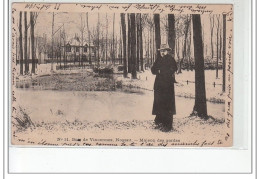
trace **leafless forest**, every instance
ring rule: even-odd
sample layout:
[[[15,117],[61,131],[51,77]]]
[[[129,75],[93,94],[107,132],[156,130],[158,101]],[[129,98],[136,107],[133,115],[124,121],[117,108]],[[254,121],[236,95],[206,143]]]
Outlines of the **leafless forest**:
[[[224,124],[225,106],[225,75],[226,33],[226,15],[218,14],[205,15],[193,14],[155,14],[133,13],[106,13],[38,12],[31,12],[21,11],[16,18],[15,25],[17,30],[14,36],[16,51],[14,65],[16,70],[15,87],[16,102],[12,111],[17,114],[13,121],[14,141],[19,135],[24,137],[40,131],[44,133],[65,130],[89,131],[95,129],[134,129],[139,127],[146,130],[151,129],[153,118],[151,113],[152,107],[154,75],[151,74],[151,66],[160,56],[158,50],[161,44],[168,44],[172,50],[171,54],[177,63],[178,69],[175,75],[176,80],[175,89],[177,113],[174,119],[174,129],[173,133],[178,134],[185,132],[191,134],[195,131],[197,135],[203,135],[205,127],[214,135],[224,136],[226,131],[220,131]],[[31,133],[22,133],[30,128],[33,128]]]
[[[222,91],[225,91],[225,66],[223,60],[225,56],[225,15],[187,15],[161,14],[120,13],[38,13],[25,11],[19,13],[19,20],[17,24],[19,31],[16,38],[16,62],[20,68],[20,75],[28,75],[35,74],[37,69],[40,64],[51,64],[51,72],[55,66],[56,70],[77,69],[86,68],[95,70],[94,72],[106,74],[113,74],[113,68],[117,68],[118,73],[122,73],[125,78],[131,76],[132,79],[137,79],[137,72],[144,71],[150,68],[153,63],[159,56],[158,50],[161,43],[168,44],[172,50],[172,54],[178,65],[178,74],[181,74],[183,70],[195,70],[196,78],[196,87],[205,86],[204,70],[210,69],[216,71],[215,79],[219,78],[219,73],[222,73]],[[200,88],[197,97],[201,96],[205,102],[206,97],[200,93],[205,93],[205,89]]]
[[[157,49],[161,43],[168,43],[173,50],[173,54],[178,64],[178,74],[183,70],[193,70],[195,65],[194,58],[194,43],[193,34],[192,15],[156,14],[151,14],[97,13],[50,13],[20,12],[17,24],[19,31],[16,35],[16,45],[17,49],[16,58],[16,62],[20,64],[20,75],[35,73],[36,64],[49,63],[58,63],[60,68],[67,68],[68,65],[74,65],[74,67],[88,66],[95,67],[105,66],[109,64],[116,65],[122,65],[126,76],[127,73],[132,73],[134,79],[136,71],[142,71],[146,68],[150,67],[156,58]],[[216,79],[222,66],[224,51],[223,42],[225,28],[223,24],[225,15],[205,15],[201,16],[201,28],[205,69],[216,69]],[[33,64],[30,70],[29,63]]]

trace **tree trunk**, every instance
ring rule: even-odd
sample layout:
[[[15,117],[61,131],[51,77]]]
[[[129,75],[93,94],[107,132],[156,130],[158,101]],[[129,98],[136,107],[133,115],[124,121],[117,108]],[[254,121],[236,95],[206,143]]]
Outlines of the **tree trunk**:
[[[35,38],[35,48],[34,48],[34,54],[35,54],[34,58],[35,58],[35,68],[37,69],[37,64],[39,63],[39,56],[38,57],[36,56],[36,51],[37,51],[36,49],[38,49],[38,38],[37,37]],[[35,26],[35,19],[34,19],[34,26]],[[34,16],[34,18],[37,18]],[[38,59],[38,60],[37,59]],[[36,60],[37,60],[37,61]]]
[[[217,50],[217,54],[216,69],[216,80],[218,77],[218,69],[219,55],[219,16],[221,15],[217,16],[217,40],[216,44],[217,42],[216,46]]]
[[[186,61],[187,55],[187,47],[186,49],[187,45],[188,31],[189,31],[190,21],[188,16],[187,14],[186,25],[185,23],[186,27],[185,25],[184,40],[183,51],[182,55],[183,54],[182,62],[185,61]],[[180,63],[180,71],[182,67],[182,65],[181,67],[182,63]]]
[[[88,11],[86,15],[87,16],[86,19],[87,23],[86,21],[87,26],[88,36],[88,41],[89,45],[88,43],[89,50],[89,54],[88,52],[89,58],[89,64],[91,65],[92,64],[91,57],[91,52],[92,54],[91,49],[91,48],[90,44],[91,46],[90,42],[91,44],[90,40],[91,42],[90,38],[90,33],[89,26],[88,21],[89,23]]]
[[[157,50],[155,46],[155,29],[153,25],[152,32],[152,52],[153,50],[152,55],[153,63],[155,60],[156,59],[155,54]]]
[[[84,47],[83,39],[84,41],[84,36],[82,35],[84,35],[83,32],[84,34],[84,30],[82,18],[82,13],[81,15],[81,46],[83,47],[80,47],[79,53],[81,57],[79,58],[80,60],[80,65],[83,66],[83,54],[84,48],[83,45]]]
[[[108,47],[107,49],[108,44],[107,46],[108,42],[107,40],[108,36],[108,23],[107,12],[106,14],[106,50],[105,48],[106,52],[105,50],[106,60],[106,65],[107,63],[107,55]]]
[[[147,47],[147,61],[150,67],[152,65],[152,61],[150,55],[150,42],[151,34],[150,36],[151,31],[149,30],[148,31]]]
[[[100,49],[99,45],[100,47],[99,42],[100,44],[99,39],[100,41],[99,37],[100,33],[99,35],[100,31],[100,26],[99,28],[100,24],[99,25],[100,21],[99,13],[98,12],[98,16],[97,31],[97,60],[98,68],[100,64],[99,60],[100,62]]]
[[[60,30],[60,36],[59,43],[59,47],[60,55],[59,53],[60,57],[59,55],[60,59],[60,68],[61,70],[62,58],[61,60],[62,54],[62,49],[61,45],[62,47],[61,42],[61,35],[62,37],[61,32],[61,28]]]
[[[24,52],[25,68],[25,74],[28,74],[29,70],[28,55],[28,53],[27,46],[28,48],[27,43],[27,36],[28,32],[27,21],[27,12],[24,12],[24,26],[25,24],[24,31]]]
[[[63,25],[63,42],[64,46],[63,51],[63,58],[64,68],[65,70],[67,56],[66,49],[66,36],[65,38],[66,34],[65,36],[65,29]],[[44,38],[46,43],[46,36]]]
[[[182,73],[182,67],[183,59],[183,55],[181,59],[179,54],[181,50],[180,47],[179,43],[180,45],[180,41],[178,38],[178,54],[177,52],[178,56],[178,60],[179,58],[178,62],[179,60],[178,67],[178,73]],[[181,43],[182,45],[183,48],[183,39]]]
[[[149,48],[150,51],[149,52],[151,61],[151,65],[152,65],[154,61],[153,58],[153,53],[152,46],[153,32],[151,27],[150,29],[150,35]]]
[[[139,54],[140,50],[139,45],[140,45],[139,38],[140,34],[139,36],[140,31],[139,28],[139,23],[140,17],[139,19],[140,13],[137,13],[136,18],[136,43],[137,49],[136,53],[137,51],[136,55],[137,59],[136,57],[136,70],[139,71],[140,56],[140,52]]]
[[[27,49],[27,53],[28,51],[27,55],[28,61],[28,66],[29,64],[30,57],[31,51],[30,52],[31,47],[30,49],[31,45],[30,42],[31,44],[31,39],[29,35],[27,42],[28,40]]]
[[[207,113],[206,96],[205,83],[204,64],[203,50],[202,41],[201,22],[201,19],[199,14],[194,14],[192,15],[193,27],[193,33],[194,47],[195,67],[195,103],[193,111],[193,114],[197,114],[200,117],[207,118]]]
[[[160,54],[158,50],[160,47],[161,42],[160,27],[160,15],[158,14],[154,14],[154,18],[155,30],[155,36],[156,52],[156,60],[160,59],[161,58]]]
[[[225,74],[226,70],[226,14],[223,14],[223,77],[222,81],[223,79],[222,91],[225,92],[225,82],[226,72]]]
[[[76,62],[76,46],[74,46],[74,66]]]
[[[112,53],[113,55],[112,56],[113,64],[115,64],[115,54],[114,41],[114,35],[115,21],[115,12],[113,15],[113,35],[112,48]]]
[[[180,59],[180,53],[179,50],[180,52],[179,48],[180,44],[179,46],[180,42],[180,38],[179,40],[180,37],[177,38],[176,47],[176,54],[178,61],[177,59],[178,64],[180,64],[181,60]],[[178,73],[180,73],[180,69],[178,66]],[[179,65],[179,66],[180,66],[181,65]]]
[[[136,29],[135,25],[136,27],[135,18],[135,13],[131,13],[130,15],[131,23],[131,27],[130,31],[131,35],[131,58],[132,66],[131,71],[132,75],[132,79],[136,79],[137,78],[136,67]]]
[[[189,27],[189,36],[188,47],[187,52],[188,50],[188,70],[192,70],[191,63],[191,25]],[[191,19],[190,18],[190,22],[191,24]]]
[[[128,73],[131,73],[131,21],[130,14],[128,14]]]
[[[204,50],[205,48],[204,49],[205,42],[204,44],[205,40],[204,28],[204,24],[202,24],[202,45]],[[204,54],[202,55],[205,55],[205,51],[203,52]]]
[[[22,33],[22,11],[20,11],[19,22],[19,41],[20,55],[20,61],[19,59],[20,67],[20,74],[23,75],[23,45],[22,38],[23,40]]]
[[[51,67],[51,71],[53,71],[53,63],[54,53],[53,55],[54,47],[54,36],[53,38],[54,34],[54,13],[53,11],[52,24],[52,56]],[[74,60],[74,65],[75,63],[75,58]]]
[[[32,62],[32,66],[31,73],[34,74],[35,74],[35,55],[34,40],[34,16],[33,12],[30,12],[30,20],[31,36],[31,52]]]
[[[168,14],[168,42],[169,46],[172,50],[172,54],[171,54],[174,59],[175,56],[175,35],[176,37],[175,32],[175,18],[174,14]]]
[[[140,38],[139,36],[140,43],[140,47],[139,45],[140,49],[140,58],[141,66],[141,70],[144,71],[144,67],[142,66],[144,66],[143,57],[143,45],[142,30],[142,15],[140,14],[139,24],[140,32],[139,34]]]
[[[220,45],[219,50],[219,58],[221,62],[222,54],[222,30],[220,26],[220,31],[219,44]]]
[[[213,34],[214,30],[213,32],[214,28],[214,15],[211,17],[210,18],[211,32],[211,50],[212,54],[211,52],[212,57],[212,61],[214,57],[214,53],[213,40]]]
[[[121,20],[122,30],[123,46],[123,73],[125,78],[127,77],[127,73],[126,58],[126,27],[125,18],[125,14],[123,13],[121,13]]]
[[[122,47],[122,24],[120,27],[120,35],[119,44],[120,54],[120,58],[119,61],[120,59],[119,63],[122,64],[122,52],[123,54]]]

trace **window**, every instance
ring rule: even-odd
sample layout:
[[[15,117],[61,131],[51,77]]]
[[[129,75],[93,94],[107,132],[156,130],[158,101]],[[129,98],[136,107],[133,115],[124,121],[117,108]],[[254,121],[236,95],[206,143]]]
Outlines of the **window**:
[[[71,52],[71,48],[70,44],[67,44],[66,47],[66,52]]]
[[[88,47],[84,46],[84,52],[87,52],[87,48]]]
[[[81,48],[77,47],[76,48],[76,52],[79,52],[79,49]]]

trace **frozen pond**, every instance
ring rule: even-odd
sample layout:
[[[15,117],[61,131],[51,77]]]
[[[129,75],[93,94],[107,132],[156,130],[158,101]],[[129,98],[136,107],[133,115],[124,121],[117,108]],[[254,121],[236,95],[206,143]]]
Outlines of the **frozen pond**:
[[[144,94],[119,92],[93,91],[61,91],[22,89],[17,89],[16,92],[17,102],[27,111],[33,122],[52,122],[64,120],[71,121],[75,120],[97,122],[105,120],[129,121],[134,120],[150,120],[155,118],[152,114],[153,96],[153,91],[144,91]],[[176,97],[176,106],[177,114],[173,118],[183,118],[189,116],[193,109],[194,103],[194,99],[180,97]],[[208,114],[216,118],[224,118],[224,104],[218,104],[207,102]]]

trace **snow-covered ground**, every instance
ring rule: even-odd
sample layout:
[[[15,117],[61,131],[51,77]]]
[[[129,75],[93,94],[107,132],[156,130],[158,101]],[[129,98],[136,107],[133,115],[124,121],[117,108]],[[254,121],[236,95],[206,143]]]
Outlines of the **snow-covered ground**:
[[[35,127],[29,128],[25,130],[17,130],[17,126],[13,125],[13,143],[26,145],[28,141],[33,141],[37,144],[42,141],[63,145],[62,141],[57,142],[57,138],[69,136],[77,138],[81,137],[112,138],[116,137],[129,138],[170,138],[181,139],[179,141],[194,142],[196,138],[216,140],[224,137],[225,133],[224,126],[224,104],[220,104],[208,103],[208,114],[213,117],[206,121],[196,117],[190,117],[194,103],[194,99],[190,99],[181,97],[176,97],[177,114],[174,117],[173,125],[174,129],[171,133],[165,133],[155,129],[153,123],[154,117],[152,114],[153,92],[147,91],[142,94],[133,94],[121,92],[87,92],[81,91],[75,92],[69,91],[31,90],[18,89],[16,92],[17,101],[23,101],[20,105],[23,110],[28,114]],[[19,139],[25,140],[26,143],[19,141]],[[13,124],[17,124],[15,120],[13,118]]]
[[[206,92],[207,100],[213,102],[220,102],[224,103],[225,95],[222,91],[222,70],[219,70],[218,74],[218,78],[216,78],[216,70],[205,70],[205,78]],[[182,70],[182,73],[178,74],[174,74],[177,82],[175,85],[176,89],[176,95],[178,96],[195,98],[195,71],[190,71]],[[74,69],[60,70],[56,70],[56,66],[60,64],[53,63],[53,71],[51,71],[51,64],[38,64],[36,69],[36,73],[31,76],[25,75],[19,75],[19,65],[16,65],[16,72],[15,74],[18,79],[21,80],[33,78],[40,76],[48,75],[52,73],[60,74],[83,73],[87,71],[90,72],[93,70],[89,69]],[[124,85],[130,85],[138,87],[152,91],[155,77],[149,69],[143,72],[138,72],[137,75],[138,80],[131,80],[131,74],[128,74],[128,78],[123,78],[122,74],[117,75],[117,80],[121,80]],[[31,63],[30,65],[29,69],[31,69]]]
[[[214,70],[205,70],[205,75],[206,95],[207,101],[219,103],[224,103],[225,95],[222,91],[222,73],[223,72],[219,71],[219,75],[217,79],[216,78],[216,71]],[[188,98],[195,98],[195,71],[187,71],[183,70],[181,74],[175,74],[175,78],[177,82],[176,84],[175,82],[175,95],[178,96]],[[121,75],[117,78],[118,80],[122,80],[124,85],[126,85],[137,86],[147,90],[152,91],[153,89],[154,82],[155,78],[155,74],[154,76],[149,69],[144,72],[140,72],[137,76],[138,80],[136,80],[129,78],[125,78]],[[128,76],[132,76],[129,73]],[[214,85],[215,82],[215,87]]]
[[[209,70],[205,70],[207,103],[208,114],[212,117],[206,121],[197,117],[190,117],[194,105],[195,89],[194,79],[195,71],[184,71],[176,76],[175,92],[176,98],[176,107],[177,113],[174,117],[173,125],[174,130],[169,133],[164,133],[155,129],[153,124],[154,116],[152,115],[153,95],[153,87],[155,76],[151,74],[150,69],[137,74],[138,79],[124,78],[119,74],[115,75],[116,81],[121,81],[124,86],[129,86],[143,89],[141,93],[130,93],[119,91],[79,91],[69,90],[65,91],[51,90],[37,90],[30,88],[17,88],[15,95],[17,101],[17,105],[30,117],[36,127],[20,130],[16,125],[15,119],[12,119],[13,125],[13,143],[26,144],[18,140],[21,139],[29,142],[33,140],[36,144],[43,140],[52,143],[57,143],[56,139],[59,137],[71,136],[78,137],[93,136],[101,138],[105,136],[111,138],[117,136],[128,138],[134,138],[139,135],[137,138],[144,137],[149,137],[154,138],[159,137],[178,138],[182,141],[186,141],[194,142],[196,138],[201,137],[201,140],[205,138],[216,141],[225,137],[226,133],[224,115],[224,94],[222,94],[221,77],[221,72],[219,72],[219,78],[215,79],[215,71]],[[40,76],[48,75],[52,74],[50,64],[40,64],[37,69],[36,75],[30,76],[19,76],[17,73],[17,80],[27,80],[34,79]],[[62,70],[57,70],[54,63],[54,73],[59,74],[74,74],[80,73],[82,77],[92,70],[88,69]],[[214,81],[217,85],[213,85]],[[64,145],[60,142],[59,145]]]
[[[24,90],[18,89],[15,95],[21,106],[29,115],[32,119],[32,121],[40,123],[43,122],[71,121],[77,120],[82,121],[86,120],[92,122],[99,122],[105,120],[124,121],[139,120],[143,121],[153,119],[152,113],[153,97],[153,92],[147,91],[143,94],[138,94],[119,92],[104,92],[106,91],[99,92],[91,91],[87,92],[81,91],[77,91],[73,92],[69,91],[29,90]],[[189,116],[192,112],[194,104],[194,99],[183,98],[181,97],[176,97],[176,109],[177,111],[176,118],[184,118]],[[208,102],[208,111],[209,115],[220,119],[224,118],[224,104],[216,104]]]
[[[62,74],[66,74],[77,73],[85,71],[94,71],[90,69],[69,69],[69,68],[65,70],[56,70],[56,66],[59,66],[59,64],[55,63],[52,65],[49,63],[47,64],[37,64],[37,68],[35,70],[35,74],[33,74],[31,75],[31,64],[29,64],[29,69],[30,69],[29,73],[30,75],[20,75],[20,68],[19,64],[15,66],[15,70],[16,68],[14,75],[15,73],[16,78],[20,80],[24,80],[34,78],[40,76],[49,75],[53,73]],[[52,67],[50,66],[54,66]]]

